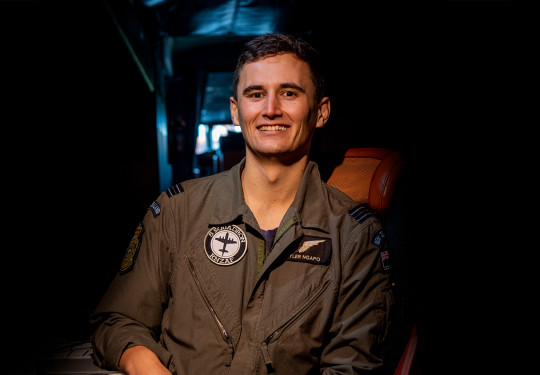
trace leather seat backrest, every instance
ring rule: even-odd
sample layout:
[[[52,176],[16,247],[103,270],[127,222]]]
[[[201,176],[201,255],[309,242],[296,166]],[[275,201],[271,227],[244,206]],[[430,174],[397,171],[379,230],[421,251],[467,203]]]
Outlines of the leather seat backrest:
[[[384,148],[352,148],[347,151],[342,164],[335,168],[327,182],[328,184],[337,188],[345,193],[360,204],[369,204],[374,213],[380,215],[384,215],[387,211],[393,195],[394,189],[403,165],[404,161],[403,155],[397,151]]]

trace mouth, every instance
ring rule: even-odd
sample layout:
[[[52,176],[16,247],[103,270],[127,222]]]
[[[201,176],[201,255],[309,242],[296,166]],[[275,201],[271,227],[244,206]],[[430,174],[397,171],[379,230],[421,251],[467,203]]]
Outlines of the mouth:
[[[283,131],[289,128],[288,126],[282,125],[263,125],[256,128],[260,131]]]

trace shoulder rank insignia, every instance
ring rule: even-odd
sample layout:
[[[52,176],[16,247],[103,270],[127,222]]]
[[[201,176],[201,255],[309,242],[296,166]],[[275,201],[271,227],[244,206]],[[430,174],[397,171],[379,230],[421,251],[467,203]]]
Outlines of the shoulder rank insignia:
[[[166,192],[167,196],[170,198],[180,193],[184,192],[184,190],[180,183],[176,184],[167,189]]]
[[[142,221],[136,229],[134,234],[127,249],[119,269],[120,274],[124,274],[131,270],[133,267],[142,243],[142,236],[144,232],[144,227]]]
[[[349,211],[349,213],[354,219],[360,223],[361,223],[371,216],[373,216],[373,214],[370,208],[366,205],[359,205]]]

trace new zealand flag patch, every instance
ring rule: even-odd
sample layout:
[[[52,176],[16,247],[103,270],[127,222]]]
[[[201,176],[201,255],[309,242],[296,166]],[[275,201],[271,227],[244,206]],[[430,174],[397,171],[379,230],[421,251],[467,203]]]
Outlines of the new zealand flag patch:
[[[379,248],[379,253],[383,270],[383,273],[389,273],[391,270],[390,255],[389,250],[387,246],[386,236],[383,230],[379,230],[375,235],[372,241],[373,244]]]
[[[305,236],[300,243],[298,248],[287,258],[288,261],[303,262],[321,265],[327,265],[330,263],[332,246],[331,245],[331,240],[327,238],[316,237],[312,236]]]

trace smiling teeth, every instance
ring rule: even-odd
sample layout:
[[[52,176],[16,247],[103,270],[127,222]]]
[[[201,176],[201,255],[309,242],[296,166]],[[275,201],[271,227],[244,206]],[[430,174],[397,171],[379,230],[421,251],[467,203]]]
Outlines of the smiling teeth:
[[[286,127],[284,126],[275,125],[271,126],[261,126],[259,129],[263,131],[281,131],[286,129]]]

